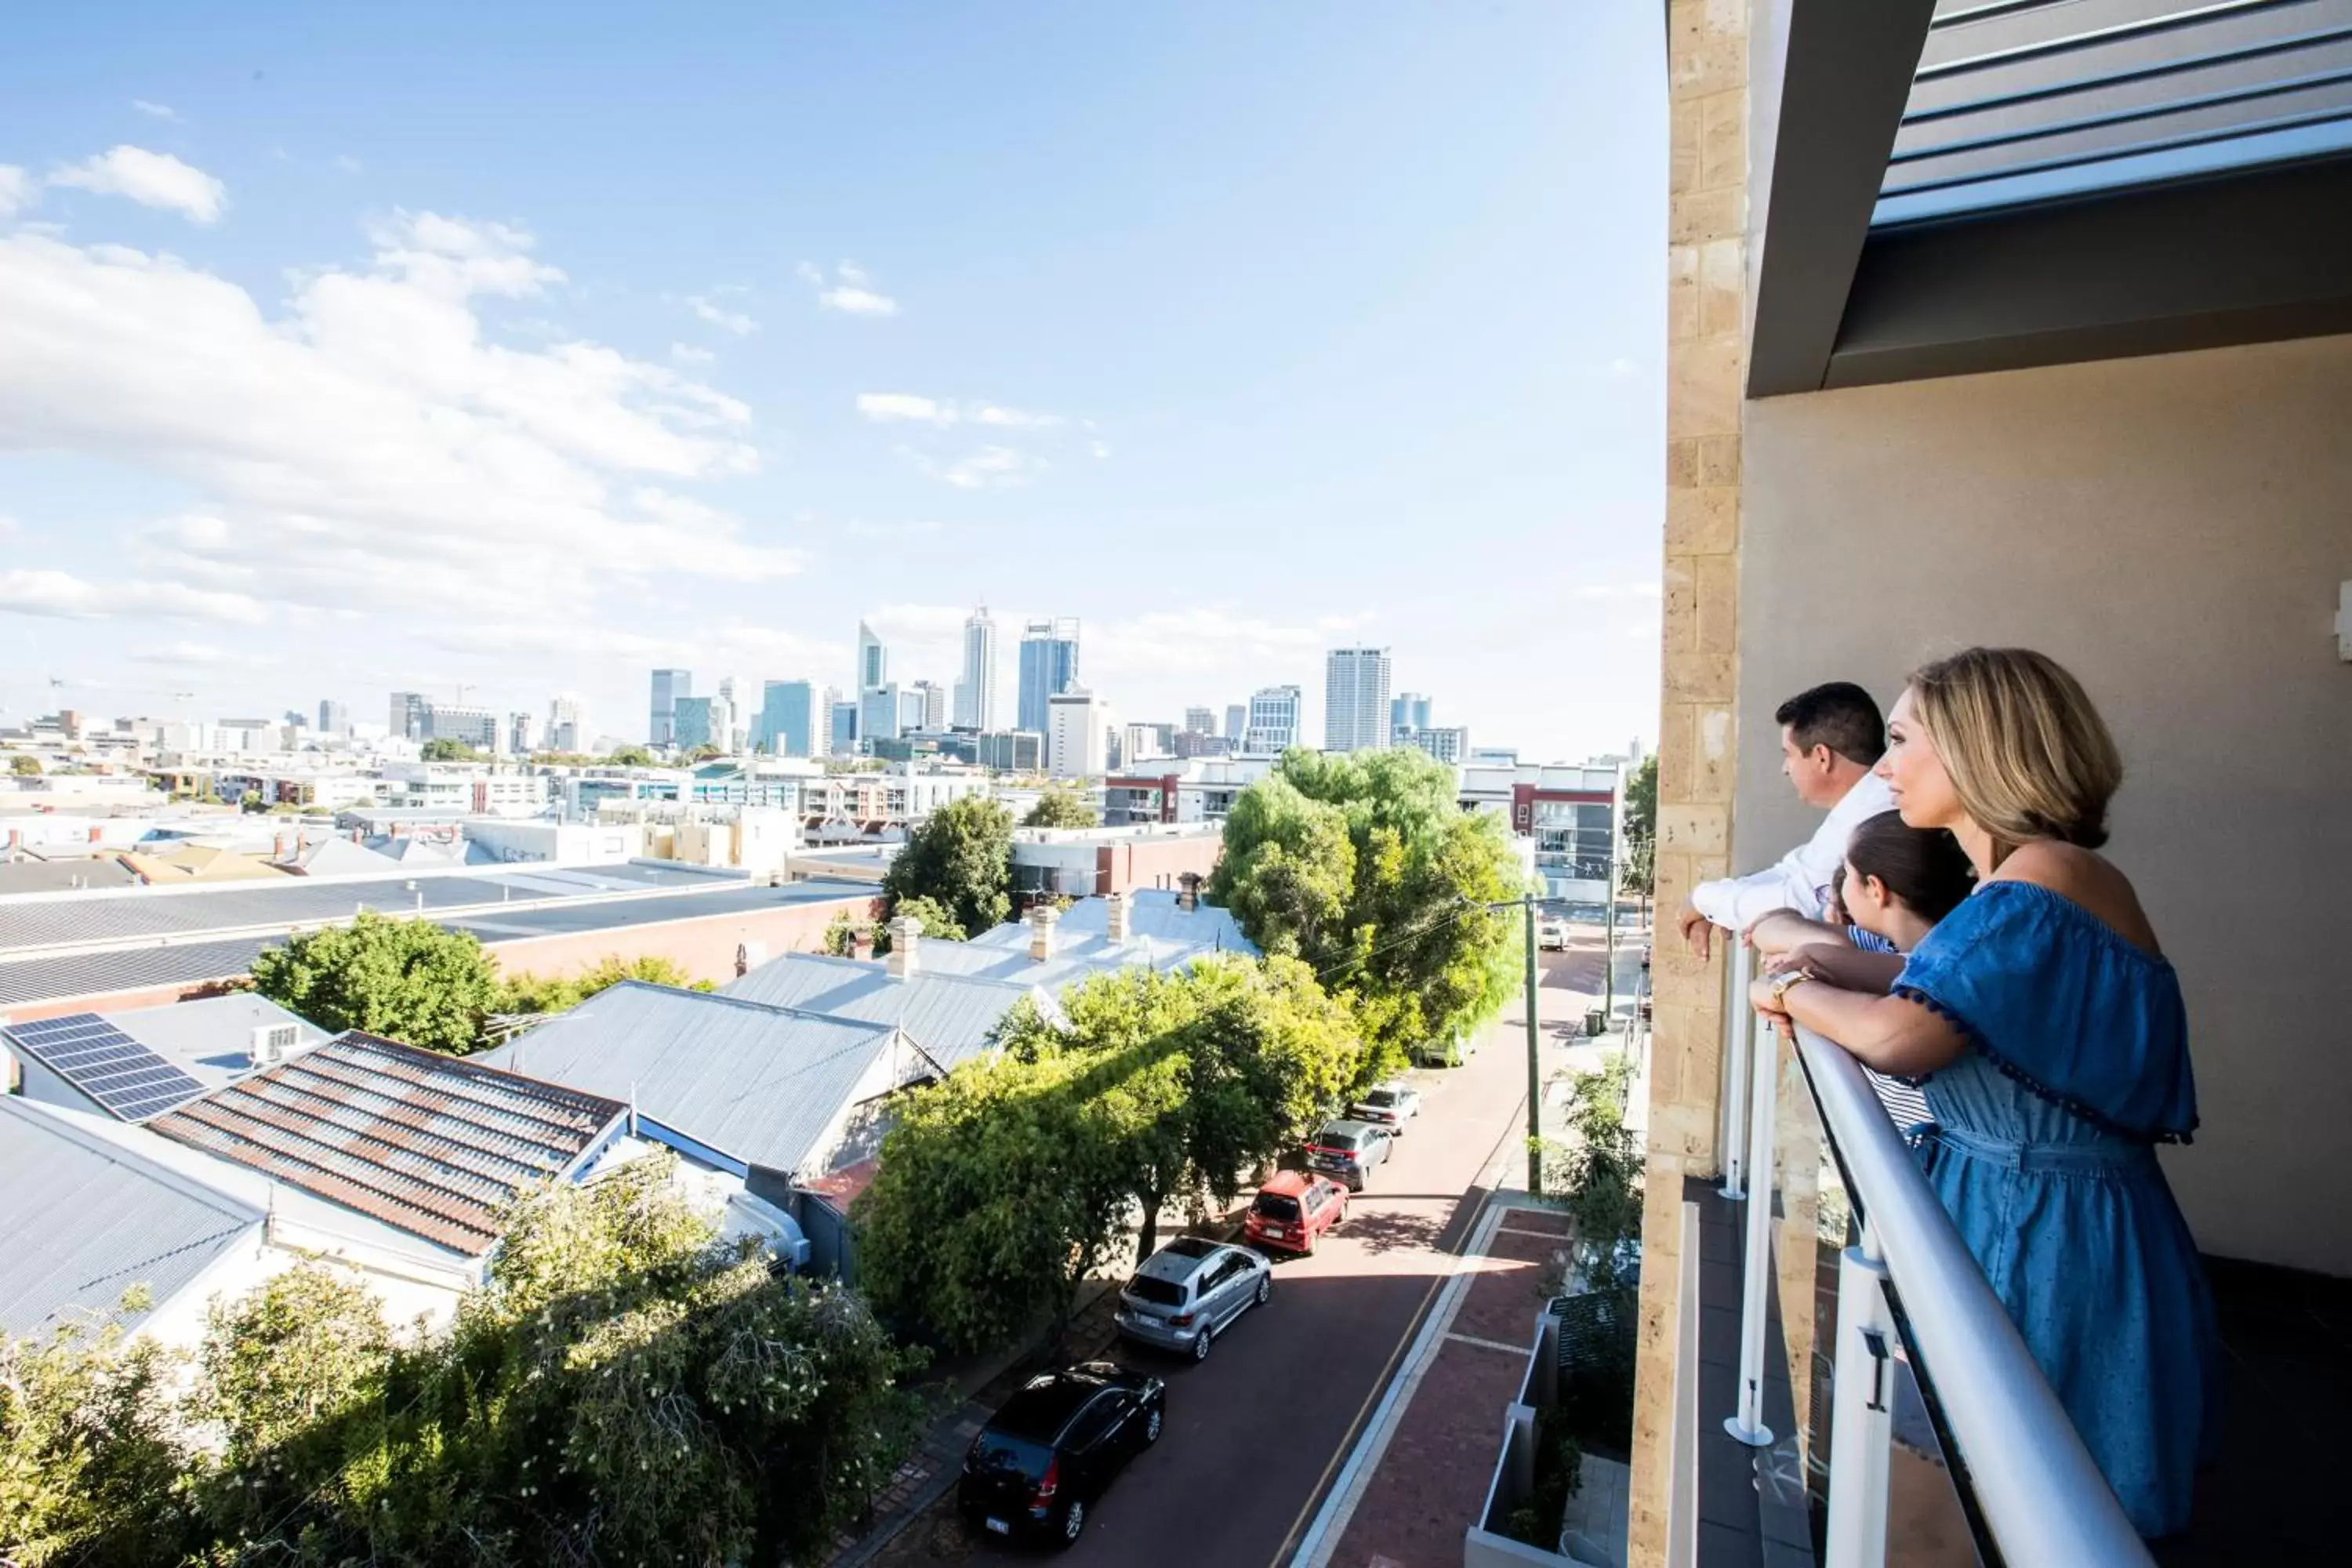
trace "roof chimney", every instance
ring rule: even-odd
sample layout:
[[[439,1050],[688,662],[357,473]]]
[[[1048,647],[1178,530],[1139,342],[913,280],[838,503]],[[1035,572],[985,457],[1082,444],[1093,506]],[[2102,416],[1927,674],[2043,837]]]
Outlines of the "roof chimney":
[[[851,947],[850,957],[858,960],[866,960],[871,957],[872,938],[869,931],[858,930],[852,931],[850,940]]]
[[[1054,956],[1055,930],[1060,912],[1051,902],[1041,902],[1033,907],[1029,914],[1030,934],[1030,955],[1033,962],[1045,963]]]
[[[1190,911],[1197,909],[1200,886],[1203,879],[1196,873],[1188,872],[1181,875],[1176,906],[1181,910]]]
[[[906,980],[919,971],[919,945],[922,929],[920,921],[910,915],[891,920],[887,925],[891,945],[887,960],[888,976],[894,980]]]
[[[1131,931],[1129,899],[1125,891],[1114,891],[1106,897],[1106,940],[1114,944],[1124,944],[1129,940]]]

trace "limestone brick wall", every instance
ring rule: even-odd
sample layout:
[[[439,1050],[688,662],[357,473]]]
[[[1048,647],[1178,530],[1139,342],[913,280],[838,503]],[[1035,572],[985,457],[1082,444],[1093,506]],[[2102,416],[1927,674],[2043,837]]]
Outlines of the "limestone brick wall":
[[[1749,6],[1747,0],[1672,0],[1667,15],[1671,152],[1668,223],[1668,392],[1657,870],[1658,908],[1672,912],[1696,882],[1726,874],[1735,780],[1738,572],[1746,331]],[[1702,963],[1669,936],[1663,925],[1654,959],[1655,1031],[1650,1089],[1647,1197],[1628,1554],[1636,1568],[1664,1561],[1683,1175],[1716,1170],[1721,1019],[1721,957]]]

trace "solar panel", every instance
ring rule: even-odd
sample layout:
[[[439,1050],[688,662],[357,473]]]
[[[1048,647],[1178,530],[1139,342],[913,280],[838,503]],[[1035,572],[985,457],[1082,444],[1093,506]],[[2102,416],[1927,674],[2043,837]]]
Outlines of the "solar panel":
[[[205,1092],[202,1084],[97,1015],[78,1014],[8,1026],[4,1032],[24,1050],[114,1115],[127,1121],[141,1121]]]

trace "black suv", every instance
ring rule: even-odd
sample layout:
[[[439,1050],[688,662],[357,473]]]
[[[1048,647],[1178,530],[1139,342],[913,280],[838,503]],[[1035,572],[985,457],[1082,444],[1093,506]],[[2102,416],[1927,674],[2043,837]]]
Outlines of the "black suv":
[[[959,1506],[969,1522],[987,1532],[1008,1537],[1042,1538],[1061,1548],[1080,1537],[1088,1510],[1129,1458],[1158,1441],[1164,1423],[1164,1385],[1160,1378],[1096,1361],[1037,1376],[1014,1394],[982,1430],[966,1457],[959,1484]]]

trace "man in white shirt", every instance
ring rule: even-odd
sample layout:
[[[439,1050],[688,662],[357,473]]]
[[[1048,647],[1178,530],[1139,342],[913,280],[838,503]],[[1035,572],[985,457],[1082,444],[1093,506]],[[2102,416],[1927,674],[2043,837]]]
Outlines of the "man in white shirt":
[[[1714,926],[1742,932],[1766,913],[1786,909],[1816,920],[1822,917],[1843,866],[1850,836],[1858,824],[1894,806],[1886,784],[1871,771],[1885,749],[1884,721],[1873,698],[1858,685],[1835,681],[1808,689],[1782,704],[1776,712],[1783,756],[1782,771],[1803,803],[1828,814],[1812,837],[1771,866],[1750,875],[1706,882],[1694,889],[1679,917],[1682,933],[1700,957],[1709,956]]]

